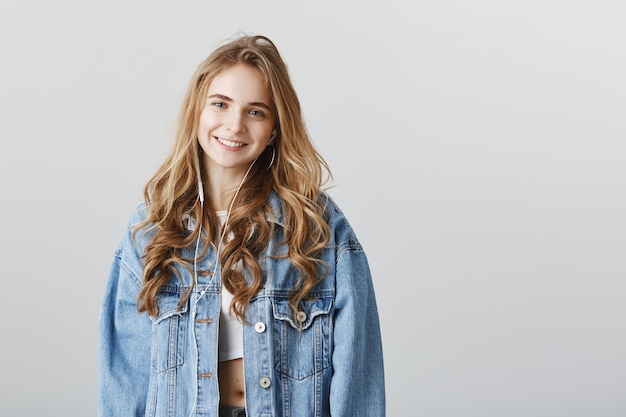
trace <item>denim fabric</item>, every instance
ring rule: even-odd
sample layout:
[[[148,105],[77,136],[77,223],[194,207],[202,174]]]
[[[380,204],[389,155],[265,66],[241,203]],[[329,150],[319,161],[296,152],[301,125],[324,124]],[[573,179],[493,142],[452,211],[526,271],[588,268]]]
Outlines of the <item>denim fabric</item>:
[[[329,198],[327,219],[331,232],[331,242],[320,254],[330,272],[303,304],[301,312],[295,317],[288,303],[288,295],[299,274],[288,260],[268,257],[286,253],[280,199],[273,193],[270,200],[274,216],[268,216],[276,225],[273,238],[261,259],[266,281],[245,312],[249,324],[244,326],[244,372],[247,416],[252,417],[328,417],[379,417],[385,415],[385,398],[382,347],[377,308],[367,258],[346,218]],[[193,282],[193,273],[179,267],[182,281],[174,276],[158,295],[159,314],[156,318],[137,312],[137,296],[141,287],[142,255],[152,232],[139,232],[133,242],[130,227],[115,253],[100,315],[99,374],[99,417],[130,417],[149,416],[162,417],[219,416],[218,363],[218,328],[220,308],[220,270],[213,277],[201,275],[189,301],[179,310],[179,300]],[[205,271],[214,262],[215,252],[212,247],[197,268]],[[145,218],[145,206],[140,206],[131,216],[129,227]],[[190,257],[194,256],[195,246],[184,252]]]

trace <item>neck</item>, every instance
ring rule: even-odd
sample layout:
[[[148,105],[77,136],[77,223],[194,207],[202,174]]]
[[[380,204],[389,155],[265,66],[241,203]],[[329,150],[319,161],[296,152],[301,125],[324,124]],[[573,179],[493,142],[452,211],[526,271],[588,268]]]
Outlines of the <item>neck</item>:
[[[250,165],[249,171],[230,170],[219,167],[216,169],[207,169],[207,182],[205,185],[206,191],[212,203],[214,210],[228,210],[233,199],[249,173]]]
[[[207,193],[209,196],[213,206],[213,209],[218,211],[223,210],[228,210],[229,207],[235,192],[237,191],[238,184],[231,187],[227,187],[223,183],[212,180],[208,185]]]

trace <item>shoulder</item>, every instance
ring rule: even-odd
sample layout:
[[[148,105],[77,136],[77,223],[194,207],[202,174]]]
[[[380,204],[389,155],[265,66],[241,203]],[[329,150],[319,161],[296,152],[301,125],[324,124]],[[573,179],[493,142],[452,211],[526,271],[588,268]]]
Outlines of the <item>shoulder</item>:
[[[347,220],[343,212],[338,205],[328,193],[322,192],[317,199],[317,203],[324,215],[324,219],[331,228],[342,225],[347,226]],[[282,224],[284,219],[284,208],[285,202],[283,198],[278,195],[275,191],[272,191],[269,197],[269,205],[272,212],[272,220],[277,223]]]
[[[143,202],[138,205],[135,208],[131,213],[128,226],[132,227],[140,223],[146,221],[148,214],[147,206],[145,202]]]
[[[318,200],[319,203],[323,209],[325,218],[331,228],[341,226],[350,227],[348,220],[346,216],[334,199],[327,193],[323,193]]]
[[[141,203],[132,211],[127,225],[127,238],[122,242],[135,247],[140,247],[142,251],[148,241],[151,240],[155,232],[152,224],[146,222],[149,214],[147,205],[145,203]]]
[[[128,220],[126,229],[123,234],[115,250],[109,277],[109,287],[112,292],[108,296],[124,296],[122,294],[136,293],[140,290],[141,286],[143,266],[143,252],[147,243],[147,238],[142,238],[136,239],[135,226],[142,223],[147,218],[145,204],[140,204],[133,209]]]
[[[116,255],[122,263],[127,265],[131,269],[135,271],[141,270],[143,266],[142,258],[145,248],[154,234],[150,224],[144,224],[148,216],[148,211],[145,203],[141,203],[132,211],[128,221],[127,228],[116,251]]]
[[[340,207],[332,197],[325,192],[320,198],[320,203],[324,208],[325,218],[327,222],[333,239],[338,248],[346,247],[349,248],[361,248],[354,230],[348,219]]]
[[[343,243],[356,242],[357,240],[355,233],[346,216],[334,199],[326,192],[322,192],[317,199],[317,203],[323,213],[324,221],[327,223],[333,244],[338,245]],[[272,212],[272,216],[267,219],[277,224],[284,225],[284,200],[275,192],[271,192],[269,200],[270,208]]]

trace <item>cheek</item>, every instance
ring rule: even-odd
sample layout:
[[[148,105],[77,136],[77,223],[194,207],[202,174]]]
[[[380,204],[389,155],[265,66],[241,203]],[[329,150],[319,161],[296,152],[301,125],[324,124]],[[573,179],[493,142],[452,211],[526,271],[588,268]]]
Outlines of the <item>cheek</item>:
[[[264,126],[259,126],[258,131],[257,129],[256,135],[259,139],[265,141],[269,141],[273,128],[273,124],[269,124]]]
[[[211,123],[210,122],[210,118],[208,118],[204,113],[200,115],[197,126],[197,136],[198,142],[202,145],[208,142],[208,138],[210,130]]]
[[[197,127],[198,131],[205,130],[206,130],[207,123],[208,119],[208,116],[206,111],[202,111],[204,112],[201,112],[198,122],[198,126]]]
[[[209,109],[206,108],[200,113],[198,123],[198,128],[204,128],[205,130],[209,128],[213,125],[215,125],[217,117],[216,116],[215,112],[213,112]]]

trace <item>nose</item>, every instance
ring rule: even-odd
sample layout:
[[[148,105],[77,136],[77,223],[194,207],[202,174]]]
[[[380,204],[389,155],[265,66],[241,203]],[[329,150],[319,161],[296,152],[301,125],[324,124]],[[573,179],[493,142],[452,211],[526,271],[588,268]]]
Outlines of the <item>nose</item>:
[[[228,118],[226,122],[227,124],[227,129],[232,132],[237,133],[241,132],[245,130],[243,115],[238,111],[234,111],[229,112]]]

